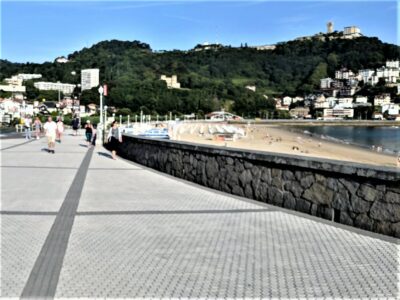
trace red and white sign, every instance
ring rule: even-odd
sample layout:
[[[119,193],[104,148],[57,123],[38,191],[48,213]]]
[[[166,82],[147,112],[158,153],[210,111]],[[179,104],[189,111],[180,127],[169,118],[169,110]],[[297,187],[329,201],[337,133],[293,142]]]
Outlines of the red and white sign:
[[[108,96],[108,89],[106,84],[104,84],[103,87],[103,94],[104,96]]]

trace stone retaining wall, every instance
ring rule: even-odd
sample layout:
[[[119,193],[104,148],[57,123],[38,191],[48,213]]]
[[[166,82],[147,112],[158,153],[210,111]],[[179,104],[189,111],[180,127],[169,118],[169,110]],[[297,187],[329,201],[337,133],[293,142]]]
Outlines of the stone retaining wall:
[[[125,135],[118,154],[135,162],[180,178],[222,191],[309,214],[341,223],[392,236],[400,237],[400,171],[394,168],[379,168],[366,165],[289,155],[233,149],[173,141],[164,141],[141,138]]]

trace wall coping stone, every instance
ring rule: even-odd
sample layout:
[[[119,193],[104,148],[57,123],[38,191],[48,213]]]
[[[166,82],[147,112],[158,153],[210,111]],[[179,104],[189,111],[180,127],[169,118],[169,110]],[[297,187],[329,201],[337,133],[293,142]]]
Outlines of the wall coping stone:
[[[237,148],[232,148],[201,144],[182,141],[148,138],[135,136],[131,134],[122,134],[126,137],[137,140],[144,144],[153,145],[177,149],[198,152],[202,152],[208,154],[216,154],[241,159],[271,163],[279,165],[283,165],[328,172],[333,172],[347,175],[354,175],[372,179],[392,181],[395,182],[400,180],[400,169],[395,167],[383,167],[365,164],[341,161],[336,160],[287,154],[281,154],[273,152],[261,151]]]

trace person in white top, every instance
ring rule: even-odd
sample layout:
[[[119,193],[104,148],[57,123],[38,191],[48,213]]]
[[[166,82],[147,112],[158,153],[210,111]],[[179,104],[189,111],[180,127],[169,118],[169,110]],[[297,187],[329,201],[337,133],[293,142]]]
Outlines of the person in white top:
[[[57,123],[57,132],[56,130],[57,135],[56,138],[59,143],[61,143],[61,140],[64,129],[64,125],[60,117],[59,116]]]
[[[31,130],[32,120],[29,115],[25,118],[24,122],[25,134],[25,139],[31,139]]]
[[[55,149],[55,143],[57,127],[57,124],[53,121],[51,115],[50,117],[49,115],[48,120],[43,127],[48,140],[48,152],[54,154],[55,152],[54,147]]]

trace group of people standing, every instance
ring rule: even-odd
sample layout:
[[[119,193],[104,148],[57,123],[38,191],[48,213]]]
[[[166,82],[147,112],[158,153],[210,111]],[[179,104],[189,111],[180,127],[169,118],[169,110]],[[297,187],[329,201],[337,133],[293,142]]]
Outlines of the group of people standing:
[[[27,116],[24,121],[25,135],[25,139],[31,139],[31,126],[33,126],[36,135],[36,139],[39,139],[43,129],[47,138],[48,146],[48,152],[54,154],[55,152],[55,143],[57,142],[61,143],[64,130],[64,124],[60,117],[55,123],[50,115],[44,125],[37,116],[32,124],[31,116]],[[122,133],[118,126],[118,124],[115,120],[111,125],[111,127],[108,133],[107,140],[110,149],[112,153],[112,158],[116,160],[116,152],[120,143],[122,142]],[[97,133],[97,128],[96,124],[92,124],[88,119],[84,127],[85,131],[85,136],[88,147],[92,147],[96,145]],[[72,122],[73,135],[78,135],[78,131],[80,123],[78,118],[74,118]]]
[[[24,120],[25,139],[32,139],[32,126],[33,128],[35,133],[36,139],[40,139],[41,134],[43,128],[45,131],[47,137],[47,132],[45,127],[43,125],[39,118],[40,117],[36,117],[34,121],[32,123],[32,118],[28,115]],[[55,131],[54,136],[55,136],[54,140],[59,142],[60,144],[64,130],[64,124],[60,117],[59,119],[58,117],[57,123],[53,122],[51,117],[49,117],[47,123],[46,121],[46,125],[49,121],[50,118],[55,125]]]

